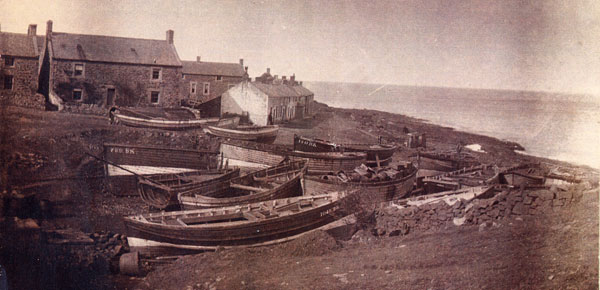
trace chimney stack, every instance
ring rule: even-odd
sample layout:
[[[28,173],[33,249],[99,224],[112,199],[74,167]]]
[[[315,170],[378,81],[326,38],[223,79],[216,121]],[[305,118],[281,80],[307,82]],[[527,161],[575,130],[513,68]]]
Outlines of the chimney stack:
[[[167,30],[166,33],[166,39],[169,44],[173,44],[175,42],[173,41],[174,35],[174,31],[172,30]]]
[[[47,22],[46,37],[46,38],[50,38],[52,35],[53,28],[53,24],[52,20],[48,20]]]
[[[37,25],[35,24],[30,24],[28,28],[28,36],[36,36]]]
[[[293,84],[295,84],[295,73],[291,76],[290,77],[290,82]]]
[[[0,33],[1,31],[1,24],[0,26]]]
[[[239,62],[242,67],[244,66],[244,62],[243,58],[241,58],[240,57]]]
[[[267,74],[270,74],[270,68],[267,68],[267,72],[266,70]]]
[[[201,56],[197,56],[197,59],[196,60],[198,63],[201,62]]]
[[[245,72],[248,73],[248,66],[245,66]]]

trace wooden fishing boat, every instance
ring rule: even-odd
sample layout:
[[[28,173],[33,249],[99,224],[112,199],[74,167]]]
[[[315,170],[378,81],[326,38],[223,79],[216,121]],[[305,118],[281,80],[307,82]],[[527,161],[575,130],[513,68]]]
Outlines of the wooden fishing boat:
[[[458,170],[462,168],[474,166],[481,164],[474,157],[469,154],[463,153],[446,153],[424,152],[418,152],[417,156],[417,160],[419,165],[419,169],[430,170],[445,172]]]
[[[254,172],[240,177],[226,180],[216,180],[205,183],[201,186],[179,193],[178,199],[180,204],[185,208],[208,208],[229,206],[302,195],[303,191],[302,180],[307,171],[307,161],[296,161],[283,164]]]
[[[468,187],[455,190],[441,192],[404,199],[394,202],[395,203],[404,207],[411,206],[418,207],[427,204],[441,202],[445,202],[449,205],[452,205],[461,200],[468,201],[477,198],[484,198],[491,197],[495,191],[495,186],[487,185],[482,186]]]
[[[308,161],[308,175],[325,174],[342,170],[352,170],[364,162],[367,154],[360,152],[308,152],[294,151],[287,147],[275,145],[230,140],[221,142],[220,151],[224,159],[229,165],[247,167],[262,168],[275,165],[286,159],[293,161],[307,159]]]
[[[403,166],[399,166],[397,170],[383,169],[374,174],[372,179],[364,178],[364,180],[354,181],[345,174],[314,176],[307,176],[305,179],[305,185],[308,193],[339,190],[358,189],[361,196],[362,200],[374,203],[388,201],[405,197],[411,192],[415,184],[417,169],[409,163]]]
[[[457,190],[463,187],[471,187],[483,185],[499,184],[500,182],[498,175],[499,170],[497,167],[489,165],[479,165],[477,166],[467,167],[457,170],[433,176],[427,176],[417,181],[417,185],[423,187],[426,193],[433,193],[452,190]]]
[[[198,118],[187,108],[183,107],[181,108],[161,108],[160,110],[155,108],[152,110],[148,109],[114,108],[109,112],[110,117],[112,122],[116,124],[122,124],[133,127],[138,127],[171,130],[179,130],[199,128],[209,125],[219,124],[222,126],[235,127],[239,122],[239,117],[226,119],[216,118]]]
[[[208,209],[201,209],[171,212],[151,213],[125,217],[124,222],[127,229],[128,243],[133,251],[148,252],[153,248],[160,247],[164,249],[213,250],[217,247],[236,247],[269,245],[287,241],[339,219],[349,214],[344,205],[344,201],[349,194],[342,192],[334,192],[326,194],[311,196],[304,196],[273,200],[250,204]]]
[[[231,169],[211,171],[195,171],[176,174],[163,174],[147,176],[137,176],[138,184],[138,191],[143,201],[149,205],[159,209],[167,208],[168,206],[178,204],[177,198],[180,193],[187,192],[215,182],[227,182],[233,178],[239,177],[240,173],[239,167],[235,169]]]
[[[103,146],[103,159],[107,161],[104,167],[105,175],[111,188],[112,192],[119,195],[124,194],[135,194],[137,187],[137,180],[134,174],[143,175],[151,175],[173,173],[179,173],[202,170],[203,171],[213,171],[222,166],[221,160],[217,151],[206,151],[198,150],[178,149],[154,146],[105,143]]]
[[[235,139],[240,140],[252,141],[270,144],[274,142],[277,137],[278,132],[279,128],[277,125],[269,125],[267,126],[238,126],[234,128],[227,128],[215,126],[207,126],[206,131],[207,133],[218,137],[225,138]]]
[[[394,152],[398,150],[399,146],[391,144],[337,144],[327,141],[319,139],[313,139],[301,136],[294,135],[294,151],[313,152],[363,152],[367,154],[366,159],[366,164],[371,167],[380,166],[386,166],[391,163]]]

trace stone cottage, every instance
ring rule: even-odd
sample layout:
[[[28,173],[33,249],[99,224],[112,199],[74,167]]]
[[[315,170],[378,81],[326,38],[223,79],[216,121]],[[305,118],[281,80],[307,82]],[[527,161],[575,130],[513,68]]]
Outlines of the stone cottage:
[[[281,123],[295,119],[300,119],[312,115],[312,104],[314,100],[314,94],[309,90],[302,86],[302,82],[297,82],[294,75],[288,80],[284,75],[280,80],[277,75],[271,77],[269,68],[262,76],[256,78],[255,82],[244,81],[234,86],[222,95],[221,102],[221,114],[230,114],[247,115],[250,121],[257,125],[267,125],[270,119],[275,124]]]
[[[184,98],[184,103],[199,110],[202,116],[211,117],[216,117],[220,116],[221,95],[230,88],[241,82],[248,77],[247,70],[243,65],[243,59],[240,59],[239,63],[226,63],[201,61],[200,55],[196,61],[182,61],[182,82],[181,91]]]
[[[37,24],[31,24],[28,29],[27,34],[0,32],[0,100],[9,104],[24,106],[29,107],[44,108],[44,99],[36,96],[38,88],[38,78],[39,58],[43,43],[43,37],[37,36],[36,32],[37,28]]]
[[[55,105],[86,103],[108,107],[115,106],[180,106],[181,99],[179,91],[182,65],[173,42],[174,32],[168,29],[165,40],[144,39],[54,32],[52,28],[52,21],[48,21],[40,77],[40,91]]]

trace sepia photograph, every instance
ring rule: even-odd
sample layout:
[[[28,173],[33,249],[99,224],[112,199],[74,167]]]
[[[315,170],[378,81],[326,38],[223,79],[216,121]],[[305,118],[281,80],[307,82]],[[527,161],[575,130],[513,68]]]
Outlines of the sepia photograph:
[[[599,289],[600,105],[600,2],[592,0],[373,0],[102,0],[0,0],[0,290],[73,289],[185,290],[254,289]]]

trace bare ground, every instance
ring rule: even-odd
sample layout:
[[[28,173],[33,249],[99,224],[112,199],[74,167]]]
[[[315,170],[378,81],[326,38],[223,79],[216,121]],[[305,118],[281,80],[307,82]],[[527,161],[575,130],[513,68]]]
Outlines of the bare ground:
[[[598,186],[597,172],[563,163],[521,155],[513,152],[517,144],[431,125],[412,118],[374,111],[337,109],[321,106],[316,118],[307,122],[286,125],[276,143],[290,144],[294,133],[344,143],[373,143],[379,135],[391,141],[404,142],[402,130],[425,132],[428,137],[428,147],[444,150],[455,148],[456,144],[480,143],[487,154],[477,154],[482,161],[509,165],[526,161],[543,161],[567,167],[586,176],[586,180],[594,189],[586,191],[582,200],[562,209],[522,220],[512,219],[498,220],[494,226],[482,228],[475,226],[451,226],[423,232],[413,232],[405,236],[377,238],[362,230],[351,241],[336,241],[325,233],[319,232],[290,243],[266,248],[221,251],[184,257],[172,264],[157,269],[144,278],[131,278],[112,274],[99,257],[103,250],[97,246],[89,248],[74,246],[58,250],[48,248],[36,240],[16,240],[0,235],[0,262],[7,270],[12,289],[78,288],[101,289],[326,289],[371,289],[382,288],[405,289],[423,288],[432,289],[496,289],[529,288],[598,289]],[[101,178],[101,164],[85,156],[85,152],[99,154],[102,142],[119,142],[157,144],[187,148],[205,148],[215,145],[201,132],[171,133],[159,130],[134,129],[110,125],[105,117],[37,111],[19,108],[7,108],[2,115],[2,183],[10,187],[55,177],[74,177],[36,189],[34,195],[37,200],[68,201],[68,213],[63,216],[45,217],[33,208],[15,214],[22,218],[33,217],[42,228],[76,228],[88,233],[101,232],[124,233],[121,216],[148,210],[136,197],[117,197],[108,192]],[[74,263],[86,255],[92,255],[92,263],[83,265]],[[407,158],[412,151],[405,150],[397,154],[396,158]],[[21,245],[15,248],[14,241],[21,241]]]

